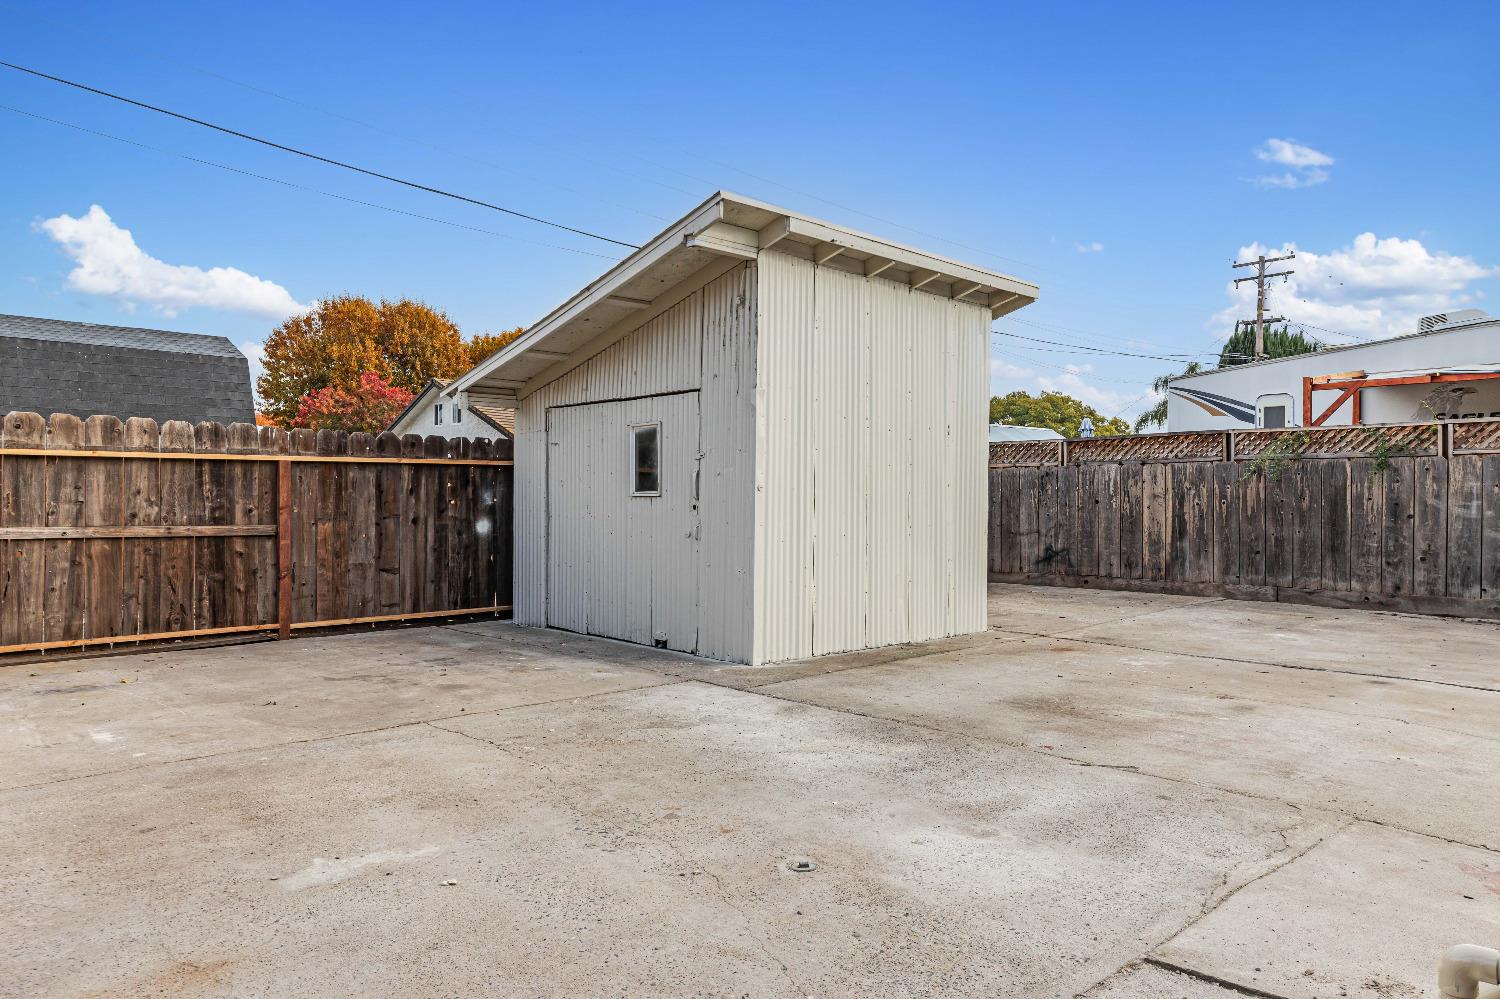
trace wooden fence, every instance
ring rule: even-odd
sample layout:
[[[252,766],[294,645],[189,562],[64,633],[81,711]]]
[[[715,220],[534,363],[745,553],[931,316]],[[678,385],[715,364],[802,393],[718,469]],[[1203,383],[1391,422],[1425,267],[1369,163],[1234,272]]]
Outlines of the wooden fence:
[[[1045,462],[1035,460],[1035,448],[991,453],[989,565],[993,579],[1202,594],[1500,618],[1500,421],[1472,421],[1465,424],[1330,429],[1322,436],[1313,431],[1256,431],[1195,435],[1149,435],[1158,438],[1196,438],[1198,443],[1123,437],[1106,446],[1131,457],[1101,459],[1086,440],[1069,442]]]
[[[511,598],[511,443],[275,429],[242,424],[188,423],[54,415],[48,422],[35,413],[9,413],[0,427],[0,654],[272,631],[285,639],[296,629],[508,611]]]

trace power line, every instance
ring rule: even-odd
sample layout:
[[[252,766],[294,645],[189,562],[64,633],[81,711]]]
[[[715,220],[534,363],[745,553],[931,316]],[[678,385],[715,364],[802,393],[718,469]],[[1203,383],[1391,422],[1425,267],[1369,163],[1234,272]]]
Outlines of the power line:
[[[576,228],[422,183],[407,180],[287,145],[64,78],[1,60],[0,66],[101,96],[295,155],[407,187],[460,201],[540,224],[634,250],[640,246],[585,230]]]
[[[268,97],[391,137],[536,183],[542,184],[619,209],[663,222],[673,220],[637,207],[613,201],[588,190],[578,189],[549,178],[532,175],[509,166],[478,157],[372,123],[353,116],[271,90],[176,58],[160,47],[148,47],[144,51],[153,52],[164,60],[197,73],[263,96]],[[9,4],[0,3],[25,17],[75,32],[82,31],[96,40],[119,44],[83,26]]]
[[[995,351],[999,355],[1023,362],[1049,368],[1082,377],[1088,375],[1090,381],[1098,381],[1134,387],[1137,387],[1144,383],[1141,379],[1129,380],[1094,376],[1092,372],[1079,370],[1078,366],[1060,365],[1036,358],[1014,353],[996,346]],[[1029,350],[1037,349],[1021,347],[1016,349]]]
[[[1072,348],[1071,352],[1100,354],[1156,360],[1177,363],[1185,362],[1199,355],[1187,355],[1165,356],[1111,350],[1028,337],[1018,334],[995,330],[996,335],[1059,347]]]
[[[0,104],[0,109],[81,132],[187,161],[341,201],[465,230],[489,235],[530,245],[615,261],[618,257],[577,248],[543,242],[440,218],[425,215],[318,189],[221,163],[177,152],[6,105]]]

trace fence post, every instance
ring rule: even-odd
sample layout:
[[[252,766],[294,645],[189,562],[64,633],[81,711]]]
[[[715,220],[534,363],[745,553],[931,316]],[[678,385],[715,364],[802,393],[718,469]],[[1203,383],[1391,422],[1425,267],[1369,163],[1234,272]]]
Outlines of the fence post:
[[[277,461],[278,469],[277,532],[278,548],[277,576],[278,582],[277,604],[278,610],[279,639],[284,640],[291,638],[292,607],[292,462],[288,459]]]

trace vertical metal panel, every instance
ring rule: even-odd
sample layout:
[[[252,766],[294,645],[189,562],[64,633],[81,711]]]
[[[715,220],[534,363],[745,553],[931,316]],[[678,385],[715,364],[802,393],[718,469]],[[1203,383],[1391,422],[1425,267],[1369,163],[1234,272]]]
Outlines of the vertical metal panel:
[[[813,624],[812,654],[818,655],[866,647],[870,584],[868,513],[871,484],[870,365],[869,281],[864,276],[821,267],[815,276],[816,326],[812,350],[814,359],[812,413],[807,435],[813,450],[812,510],[814,539],[813,584],[818,598]]]
[[[752,662],[771,662],[812,655],[812,622],[816,598],[812,575],[812,450],[807,439],[811,417],[811,346],[815,331],[815,267],[809,260],[773,252],[760,255],[756,347],[757,495],[754,627],[755,640]]]
[[[907,334],[912,338],[912,417],[909,430],[912,436],[911,529],[905,540],[911,547],[910,597],[907,640],[918,641],[946,635],[946,614],[950,573],[946,571],[950,544],[947,523],[951,462],[947,429],[947,400],[948,349],[945,319],[950,303],[922,293],[907,291],[912,306]]]
[[[514,440],[514,505],[513,528],[514,575],[513,620],[523,625],[545,627],[546,533],[547,521],[545,479],[547,455],[545,423],[539,420],[523,431],[521,413],[527,410],[523,403]]]
[[[911,534],[913,467],[913,386],[911,318],[913,307],[910,291],[891,282],[871,281],[871,381],[872,459],[869,536],[871,540],[869,644],[873,647],[905,642],[910,634],[911,545],[905,541]]]
[[[699,654],[716,659],[749,662],[752,651],[753,562],[755,519],[755,269],[753,264],[718,278],[703,290],[702,464],[699,473],[702,572],[698,622]]]
[[[986,414],[988,310],[838,270],[773,251],[762,255],[758,330],[756,607],[754,663],[980,631],[985,625]]]
[[[952,484],[954,502],[952,549],[954,567],[948,628],[950,635],[982,631],[988,626],[987,574],[986,557],[988,505],[987,479],[989,382],[988,363],[991,320],[987,310],[955,303],[949,314],[948,328],[955,360],[949,388],[955,407],[951,420],[954,462]]]

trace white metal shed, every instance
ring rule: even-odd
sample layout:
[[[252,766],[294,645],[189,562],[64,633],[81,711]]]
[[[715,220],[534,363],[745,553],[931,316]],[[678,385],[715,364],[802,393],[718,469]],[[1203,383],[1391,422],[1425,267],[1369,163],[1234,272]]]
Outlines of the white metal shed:
[[[453,383],[447,391],[516,408],[515,620],[652,644],[728,661],[757,664],[981,631],[986,627],[987,422],[990,320],[1035,301],[1037,286],[720,191],[529,329],[522,337]]]

